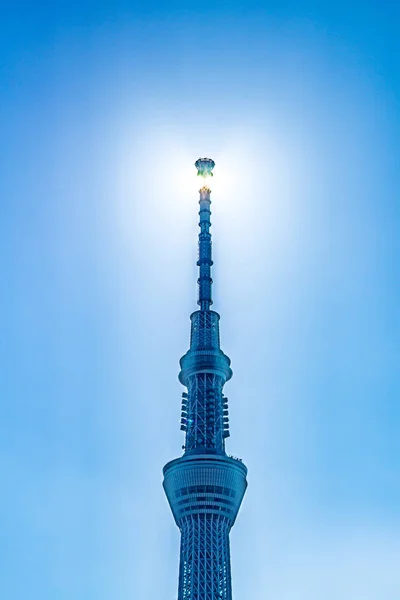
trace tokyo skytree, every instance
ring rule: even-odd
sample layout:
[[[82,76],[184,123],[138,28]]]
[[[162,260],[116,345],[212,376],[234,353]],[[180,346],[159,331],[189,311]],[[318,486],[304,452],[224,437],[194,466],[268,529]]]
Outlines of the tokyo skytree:
[[[200,158],[195,163],[202,186],[199,192],[200,198],[198,248],[198,301],[199,309],[190,315],[191,325],[190,348],[180,361],[179,380],[186,389],[182,394],[180,427],[185,433],[184,452],[182,456],[167,463],[163,469],[164,479],[163,485],[176,523],[181,533],[178,596],[178,600],[232,600],[229,533],[234,524],[247,486],[247,469],[242,461],[227,455],[225,449],[225,441],[229,434],[228,400],[223,393],[224,384],[233,377],[229,359],[220,348],[219,322],[221,316],[211,309],[212,301],[212,254],[210,210],[210,184],[215,164],[211,158]]]

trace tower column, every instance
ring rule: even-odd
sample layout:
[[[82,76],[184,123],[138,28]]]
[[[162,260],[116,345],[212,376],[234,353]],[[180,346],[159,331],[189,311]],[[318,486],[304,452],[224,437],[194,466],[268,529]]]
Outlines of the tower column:
[[[181,537],[178,600],[186,600],[197,598],[232,600],[230,569],[230,555],[229,540],[230,522],[225,516],[215,515],[197,514],[183,518],[180,525]]]
[[[219,314],[211,309],[212,301],[212,280],[211,275],[212,259],[210,193],[209,184],[200,188],[199,235],[198,241],[199,253],[197,264],[199,268],[198,287],[198,310],[191,315],[190,348],[180,360],[179,380],[187,391],[182,393],[181,428],[185,433],[184,455],[166,464],[163,470],[164,477],[163,486],[176,523],[181,533],[178,600],[232,600],[229,533],[236,519],[247,485],[247,469],[241,460],[226,455],[224,442],[229,435],[228,399],[223,394],[224,385],[232,376],[229,357],[220,349]],[[211,159],[203,158],[195,162],[199,177],[210,178],[215,164]]]

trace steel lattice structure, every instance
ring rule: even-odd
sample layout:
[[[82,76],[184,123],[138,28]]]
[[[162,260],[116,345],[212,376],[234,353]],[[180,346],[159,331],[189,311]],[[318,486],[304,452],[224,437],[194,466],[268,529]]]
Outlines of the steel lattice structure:
[[[198,285],[199,289],[198,304],[200,308],[191,315],[190,350],[181,358],[179,380],[188,390],[182,394],[181,428],[185,433],[184,455],[168,463],[164,468],[164,487],[172,512],[181,535],[178,600],[232,600],[229,534],[238,513],[247,485],[247,469],[241,460],[228,456],[225,451],[225,440],[229,435],[228,399],[223,394],[223,386],[232,376],[229,359],[220,349],[219,314],[211,310],[212,300],[212,283],[211,272],[212,262],[210,194],[208,184],[200,189],[199,255],[197,263],[199,270]],[[205,157],[195,162],[198,173],[205,181],[213,175],[214,161]]]

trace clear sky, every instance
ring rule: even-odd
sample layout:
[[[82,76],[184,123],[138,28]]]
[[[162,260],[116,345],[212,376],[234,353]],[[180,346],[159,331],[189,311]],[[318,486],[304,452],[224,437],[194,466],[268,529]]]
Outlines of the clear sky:
[[[168,600],[176,598],[179,537],[161,487],[161,466],[179,454],[183,439],[179,427],[181,385],[177,382],[178,360],[188,347],[190,313],[196,308],[197,196],[194,162],[201,155],[216,160],[213,205],[215,309],[221,313],[222,348],[231,358],[235,377],[226,387],[231,413],[230,453],[242,457],[249,469],[249,489],[232,536],[234,600],[400,600],[400,323],[399,226],[400,68],[399,5],[389,1],[178,2],[64,1],[25,3],[11,0],[0,3],[0,155],[1,371],[0,468],[2,485],[0,519],[0,597],[9,600]]]

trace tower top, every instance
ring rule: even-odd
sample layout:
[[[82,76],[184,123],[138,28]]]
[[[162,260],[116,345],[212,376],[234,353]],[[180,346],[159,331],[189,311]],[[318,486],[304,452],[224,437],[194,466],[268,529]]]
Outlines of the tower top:
[[[211,267],[213,263],[212,258],[210,226],[211,228],[210,214],[211,216],[210,206],[211,202],[210,198],[211,190],[208,186],[208,181],[213,175],[212,171],[216,163],[211,158],[200,158],[194,163],[198,171],[197,175],[203,178],[204,183],[199,191],[200,195],[199,203],[200,205],[199,217],[200,215],[199,252],[197,264],[199,268],[199,276],[198,280],[199,292],[198,303],[201,310],[209,311],[212,301],[211,286],[212,288]]]
[[[215,166],[215,162],[212,159],[208,158],[199,158],[195,163],[195,165],[198,171],[197,175],[202,177],[204,178],[208,177],[212,177],[213,175],[212,171]]]

